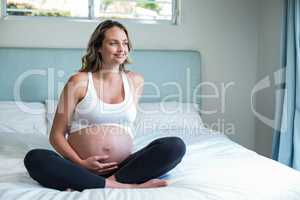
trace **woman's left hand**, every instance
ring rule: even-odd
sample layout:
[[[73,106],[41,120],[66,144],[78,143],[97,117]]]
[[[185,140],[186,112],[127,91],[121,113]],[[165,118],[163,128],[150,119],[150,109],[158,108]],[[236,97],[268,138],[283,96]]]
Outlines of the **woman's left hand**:
[[[95,173],[101,175],[101,174],[105,174],[118,168],[117,164],[119,164],[116,162],[104,163],[105,160],[108,159],[108,156],[92,156],[84,160],[83,161],[82,165],[86,168]]]
[[[96,171],[96,174],[101,175],[106,174],[110,172],[115,171],[117,169],[118,169],[117,163],[116,162],[113,162],[109,163],[101,163],[102,167],[102,168]]]

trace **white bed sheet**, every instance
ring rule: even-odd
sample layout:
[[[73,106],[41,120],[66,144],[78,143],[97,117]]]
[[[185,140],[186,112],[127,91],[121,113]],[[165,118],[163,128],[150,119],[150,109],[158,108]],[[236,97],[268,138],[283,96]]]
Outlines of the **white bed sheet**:
[[[1,133],[0,150],[0,200],[47,200],[51,199],[56,200],[75,200],[79,199],[96,200],[141,200],[160,199],[173,200],[177,199],[194,200],[240,200],[244,199],[279,200],[296,200],[300,199],[300,173],[283,165],[259,155],[233,142],[225,136],[221,134],[211,134],[211,132],[203,130],[197,130],[196,133],[209,133],[196,136],[194,135],[180,134],[180,130],[176,131],[172,130],[170,133],[166,131],[159,134],[151,135],[145,135],[135,139],[135,150],[140,149],[154,139],[170,135],[181,135],[187,145],[187,152],[181,163],[162,178],[169,181],[169,186],[163,188],[139,189],[92,189],[81,192],[63,192],[42,187],[36,182],[29,177],[23,164],[23,158],[28,149],[41,147],[46,148],[51,148],[47,140],[44,136],[38,136],[34,135],[21,138],[19,134],[5,134]]]

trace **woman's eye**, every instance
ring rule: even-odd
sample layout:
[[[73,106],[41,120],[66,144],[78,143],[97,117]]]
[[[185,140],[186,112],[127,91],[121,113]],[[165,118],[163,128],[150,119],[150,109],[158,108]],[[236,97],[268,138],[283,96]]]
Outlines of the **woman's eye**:
[[[112,42],[108,44],[112,45],[110,46],[116,46],[120,44],[116,42]],[[123,44],[122,42],[122,45],[127,47],[129,44],[128,42],[124,42]]]

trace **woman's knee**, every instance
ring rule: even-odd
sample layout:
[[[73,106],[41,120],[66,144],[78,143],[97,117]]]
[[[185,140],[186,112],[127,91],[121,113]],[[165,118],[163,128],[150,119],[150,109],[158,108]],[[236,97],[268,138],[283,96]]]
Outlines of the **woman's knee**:
[[[35,168],[41,168],[48,159],[50,154],[51,154],[51,151],[44,149],[34,149],[32,150],[31,150],[25,155],[24,160],[24,164],[28,171],[29,170],[33,170]]]
[[[173,136],[174,137],[169,137],[161,138],[159,147],[161,151],[162,152],[166,153],[170,158],[182,158],[186,152],[186,146],[184,142],[181,138]]]

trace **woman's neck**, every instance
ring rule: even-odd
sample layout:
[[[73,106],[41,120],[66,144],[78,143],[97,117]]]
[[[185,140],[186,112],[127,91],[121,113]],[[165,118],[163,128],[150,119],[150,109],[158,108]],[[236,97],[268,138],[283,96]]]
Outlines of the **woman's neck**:
[[[95,75],[101,79],[106,80],[108,80],[118,78],[120,77],[120,73],[119,66],[115,66],[113,67],[109,67],[111,68],[105,67],[101,67],[101,70],[97,71],[96,74],[98,75]]]

